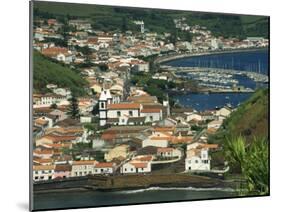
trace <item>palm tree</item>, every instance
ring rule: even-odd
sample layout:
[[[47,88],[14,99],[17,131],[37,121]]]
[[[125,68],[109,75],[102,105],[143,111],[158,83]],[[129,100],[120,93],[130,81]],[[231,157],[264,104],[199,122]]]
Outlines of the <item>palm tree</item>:
[[[240,187],[244,189],[246,194],[259,194],[261,195],[268,194],[269,190],[269,184],[268,149],[268,143],[266,139],[262,138],[255,138],[251,144],[247,145],[245,138],[241,136],[234,138],[227,138],[224,146],[225,152],[225,156],[232,166],[236,166],[240,169],[242,178],[247,182]]]

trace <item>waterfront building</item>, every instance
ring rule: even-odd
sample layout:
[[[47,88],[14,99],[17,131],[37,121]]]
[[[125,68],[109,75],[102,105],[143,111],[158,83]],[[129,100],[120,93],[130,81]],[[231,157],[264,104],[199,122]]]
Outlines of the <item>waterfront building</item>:
[[[112,174],[114,173],[116,169],[116,165],[115,163],[107,162],[103,162],[95,164],[94,171],[93,175],[94,174]]]
[[[71,176],[73,177],[82,176],[86,176],[94,173],[94,168],[97,163],[97,161],[93,160],[90,160],[86,161],[73,161],[72,164]]]
[[[71,169],[72,169],[71,165],[67,164],[57,164],[55,167],[53,178],[56,179],[63,179],[67,178],[71,176]]]
[[[33,180],[36,181],[42,181],[49,180],[53,179],[53,178],[55,167],[54,165],[33,165]]]
[[[153,160],[153,156],[147,155],[144,156],[142,155],[134,158],[128,162],[124,164],[120,167],[120,173],[123,174],[130,174],[143,173],[147,173],[151,172],[151,161]]]

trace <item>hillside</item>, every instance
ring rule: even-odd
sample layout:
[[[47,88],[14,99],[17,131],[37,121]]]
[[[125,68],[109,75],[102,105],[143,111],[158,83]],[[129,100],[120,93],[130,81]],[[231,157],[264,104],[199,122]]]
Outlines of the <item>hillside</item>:
[[[131,21],[136,20],[142,20],[145,22],[145,26],[148,30],[158,32],[174,32],[175,30],[173,20],[174,18],[185,17],[189,25],[194,25],[198,24],[206,27],[217,35],[221,35],[225,37],[230,37],[232,36],[244,38],[248,36],[259,36],[268,37],[268,18],[264,16],[240,15],[233,15],[214,13],[193,12],[187,11],[179,11],[152,9],[106,6],[86,4],[80,4],[41,2],[35,2],[34,5],[35,10],[34,11],[35,17],[54,18],[58,18],[62,19],[66,18],[86,18],[90,20],[95,29],[105,31],[110,30],[110,31],[118,29],[124,30],[139,31],[139,28]]]
[[[47,92],[46,85],[50,83],[56,84],[60,87],[66,87],[71,89],[74,94],[81,95],[85,95],[85,90],[84,88],[87,84],[86,80],[85,80],[77,73],[73,70],[69,68],[58,63],[54,62],[40,54],[40,53],[34,50],[33,57],[33,70],[34,68],[33,77],[34,81],[33,85],[34,89],[34,92]]]
[[[252,141],[254,137],[265,137],[267,140],[269,133],[269,106],[269,96],[268,89],[260,89],[252,95],[249,100],[244,103],[234,112],[231,115],[228,119],[226,119],[223,125],[223,129],[218,133],[216,137],[219,138],[233,136],[237,136],[241,135],[245,137],[249,143]]]

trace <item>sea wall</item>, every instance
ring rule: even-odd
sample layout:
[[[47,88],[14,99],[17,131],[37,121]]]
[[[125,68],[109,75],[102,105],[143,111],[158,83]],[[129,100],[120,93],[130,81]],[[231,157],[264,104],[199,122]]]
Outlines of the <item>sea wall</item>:
[[[201,176],[196,175],[182,174],[159,174],[137,175],[132,175],[105,176],[92,176],[72,178],[65,179],[56,181],[54,180],[46,182],[38,182],[34,184],[34,192],[40,192],[38,193],[62,191],[70,189],[73,190],[83,190],[87,189],[96,190],[108,191],[119,190],[129,190],[133,189],[146,188],[155,186],[160,187],[192,187],[197,188],[230,187],[234,187],[230,183],[220,179]]]

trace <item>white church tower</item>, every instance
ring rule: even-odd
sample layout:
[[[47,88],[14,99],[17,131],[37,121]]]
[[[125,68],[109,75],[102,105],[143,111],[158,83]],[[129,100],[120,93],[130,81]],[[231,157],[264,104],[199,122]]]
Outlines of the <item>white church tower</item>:
[[[99,98],[98,105],[99,103],[99,124],[100,126],[104,126],[106,125],[107,115],[107,105],[112,103],[112,97],[110,91],[111,90],[102,90],[101,94]]]

